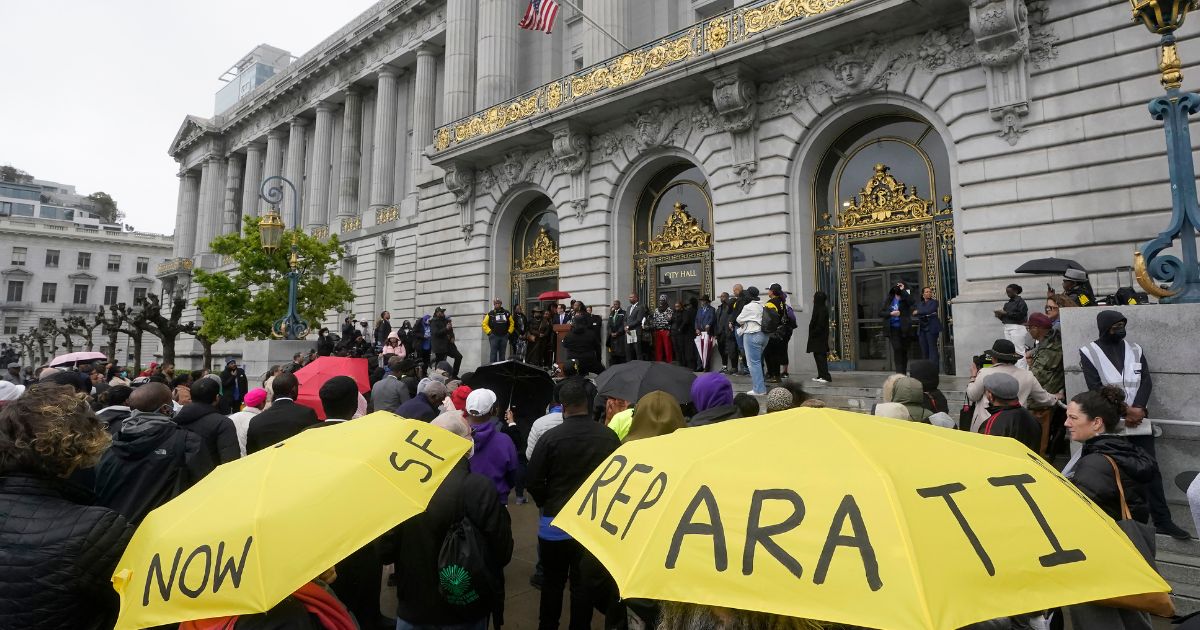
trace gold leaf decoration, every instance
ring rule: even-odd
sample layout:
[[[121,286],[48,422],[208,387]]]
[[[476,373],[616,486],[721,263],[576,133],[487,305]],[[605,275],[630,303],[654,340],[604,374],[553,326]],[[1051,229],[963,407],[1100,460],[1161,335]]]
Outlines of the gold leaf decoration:
[[[662,230],[649,242],[646,250],[649,255],[710,248],[712,241],[712,236],[701,227],[696,219],[686,211],[686,204],[676,202],[673,211],[664,224]]]
[[[841,214],[841,229],[930,218],[933,210],[933,202],[919,197],[915,188],[910,189],[889,173],[890,167],[878,163],[874,167],[874,174],[855,198],[847,204]]]

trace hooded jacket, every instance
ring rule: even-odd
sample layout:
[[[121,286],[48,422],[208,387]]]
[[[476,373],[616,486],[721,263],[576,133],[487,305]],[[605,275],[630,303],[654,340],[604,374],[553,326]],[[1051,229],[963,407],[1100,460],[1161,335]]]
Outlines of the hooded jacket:
[[[733,391],[732,384],[725,375],[718,373],[705,373],[698,376],[693,382],[690,390],[692,402],[698,411],[688,423],[689,427],[702,426],[740,417],[739,409],[733,404]]]
[[[939,389],[940,379],[938,368],[931,360],[915,360],[909,362],[908,369],[909,376],[921,382],[925,396],[922,404],[933,413],[941,412],[948,413],[949,409],[946,397]]]
[[[0,477],[0,500],[4,515],[0,520],[0,619],[0,628],[97,630],[114,626],[119,602],[110,579],[133,531],[124,518],[112,510],[94,504],[89,490],[59,479],[13,473]]]
[[[891,402],[902,404],[908,411],[911,419],[916,422],[930,423],[932,412],[925,407],[925,398],[923,386],[916,378],[905,377],[897,380],[894,386]]]
[[[518,463],[516,448],[511,438],[497,428],[497,422],[489,421],[472,427],[472,437],[474,444],[474,452],[469,461],[471,472],[481,475],[492,481],[502,504],[506,503],[508,494],[515,483]]]
[[[175,423],[187,430],[199,435],[206,447],[214,466],[236,460],[240,457],[240,448],[235,426],[229,418],[219,413],[212,405],[197,402],[193,402],[184,406],[173,418]]]
[[[653,391],[643,396],[637,403],[635,407],[630,429],[624,441],[630,441],[660,436],[669,434],[685,426],[682,411],[676,399],[671,395],[661,391]]]
[[[1117,435],[1101,434],[1086,441],[1082,447],[1081,456],[1070,479],[1081,491],[1114,520],[1120,520],[1121,514],[1118,489],[1112,467],[1104,455],[1111,456],[1118,466],[1127,504],[1133,517],[1140,522],[1149,522],[1149,508],[1141,485],[1152,479],[1155,466],[1155,462],[1145,451],[1129,442],[1126,438]]]
[[[213,470],[213,464],[200,436],[184,429],[164,415],[134,410],[114,437],[112,445],[103,455],[96,468],[96,502],[121,514],[132,524],[138,524],[151,511],[183,492]]]

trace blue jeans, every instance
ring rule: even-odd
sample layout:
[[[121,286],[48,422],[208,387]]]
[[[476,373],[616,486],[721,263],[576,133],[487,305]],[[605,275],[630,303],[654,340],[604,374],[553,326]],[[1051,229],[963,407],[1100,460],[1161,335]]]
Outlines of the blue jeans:
[[[508,344],[508,335],[499,335],[493,334],[488,336],[490,348],[490,357],[489,362],[493,363],[505,360],[505,355]]]
[[[747,362],[752,380],[754,391],[761,394],[766,393],[766,386],[763,368],[763,354],[769,337],[763,332],[756,332],[743,335]]]
[[[459,624],[451,624],[441,625],[429,624],[415,625],[397,617],[396,630],[488,630],[489,617],[485,617],[477,621]]]

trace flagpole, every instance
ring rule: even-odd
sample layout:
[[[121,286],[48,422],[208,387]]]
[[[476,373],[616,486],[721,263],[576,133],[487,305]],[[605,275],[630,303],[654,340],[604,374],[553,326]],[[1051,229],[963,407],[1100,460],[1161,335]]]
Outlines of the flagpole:
[[[589,17],[586,13],[571,0],[560,0],[565,4],[569,6],[573,9],[585,20],[595,28],[621,47],[621,49],[627,52],[630,50],[627,46],[616,37]]]

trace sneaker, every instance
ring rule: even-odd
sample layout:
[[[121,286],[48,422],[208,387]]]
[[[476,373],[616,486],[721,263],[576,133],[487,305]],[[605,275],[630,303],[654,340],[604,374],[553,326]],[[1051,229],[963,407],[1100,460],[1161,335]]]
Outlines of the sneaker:
[[[829,381],[825,379],[819,377],[815,377],[811,379],[813,382],[820,383],[828,383]]]
[[[747,392],[748,395],[755,396],[765,396],[767,392],[757,392],[752,390]]]
[[[1156,526],[1156,533],[1166,535],[1178,540],[1189,540],[1192,538],[1191,534],[1174,523],[1172,522],[1166,522],[1168,523]]]

